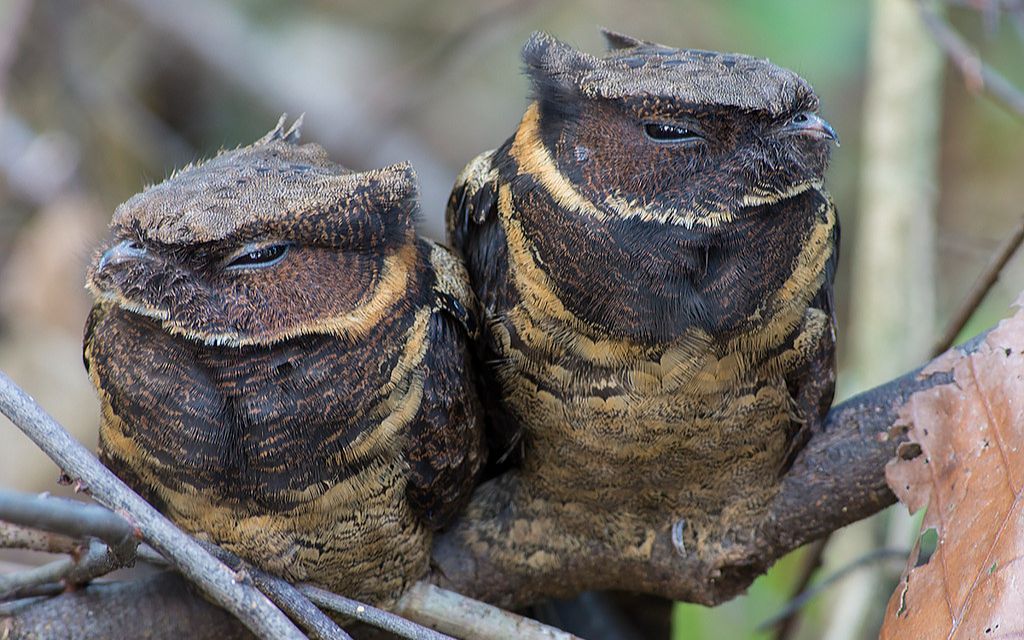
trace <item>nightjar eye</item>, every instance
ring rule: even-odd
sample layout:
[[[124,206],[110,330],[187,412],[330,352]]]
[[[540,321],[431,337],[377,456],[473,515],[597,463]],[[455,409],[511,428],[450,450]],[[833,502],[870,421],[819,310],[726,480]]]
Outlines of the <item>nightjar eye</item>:
[[[275,244],[263,246],[251,245],[243,247],[242,251],[228,259],[224,269],[234,270],[239,269],[253,269],[270,267],[282,261],[290,246],[286,244]]]
[[[654,141],[667,143],[674,142],[696,142],[704,140],[703,136],[692,130],[681,126],[663,123],[645,123],[644,129],[647,136]]]

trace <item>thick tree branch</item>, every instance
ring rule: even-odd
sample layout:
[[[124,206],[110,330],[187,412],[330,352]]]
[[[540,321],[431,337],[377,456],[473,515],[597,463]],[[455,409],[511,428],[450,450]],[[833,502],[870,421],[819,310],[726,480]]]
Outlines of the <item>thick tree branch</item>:
[[[135,580],[92,584],[83,589],[51,598],[25,600],[6,606],[0,617],[0,637],[42,640],[59,636],[67,640],[83,640],[105,637],[187,638],[191,640],[237,640],[254,638],[231,614],[200,597],[179,574],[162,572],[145,578]]]

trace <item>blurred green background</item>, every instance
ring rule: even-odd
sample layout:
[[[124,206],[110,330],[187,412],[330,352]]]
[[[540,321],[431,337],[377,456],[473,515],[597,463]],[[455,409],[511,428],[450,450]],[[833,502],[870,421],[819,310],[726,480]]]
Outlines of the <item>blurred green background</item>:
[[[338,161],[358,169],[411,159],[422,182],[424,234],[440,239],[447,191],[461,166],[479,152],[497,146],[511,133],[526,106],[527,83],[520,73],[519,48],[532,30],[542,29],[595,54],[603,49],[599,25],[675,46],[735,51],[761,56],[798,71],[817,88],[825,114],[842,138],[827,179],[845,229],[837,296],[840,312],[840,396],[847,396],[918,364],[996,248],[1024,214],[1024,127],[1021,120],[979,93],[933,49],[884,29],[896,23],[889,10],[917,11],[911,0],[569,1],[452,0],[377,2],[329,2],[102,0],[7,0],[0,4],[0,366],[88,444],[96,441],[97,405],[80,360],[80,331],[90,303],[82,287],[84,267],[116,204],[188,162],[255,139],[271,128],[281,113],[306,114],[303,140],[322,143]],[[903,563],[891,559],[859,566],[812,601],[792,638],[875,638],[884,606]],[[713,610],[679,604],[673,614],[674,638],[769,638],[755,629],[782,609],[800,566],[799,551],[755,584],[748,595]],[[1024,87],[1024,2],[1012,0],[959,0],[945,10],[950,23],[1011,81]],[[900,507],[839,533],[828,550],[819,580],[880,547],[910,548],[916,529]],[[55,491],[56,468],[8,425],[0,428],[0,486]],[[1024,260],[1016,257],[965,331],[971,334],[1002,318],[1024,285]],[[877,86],[884,75],[894,88],[930,61],[936,71],[913,80],[931,87],[899,102]],[[902,195],[919,205],[907,223],[890,230],[884,205]],[[884,142],[905,131],[914,133],[899,155],[884,158]],[[902,48],[873,59],[873,47],[899,39]],[[892,183],[872,192],[874,168]],[[871,143],[870,131],[885,133]]]

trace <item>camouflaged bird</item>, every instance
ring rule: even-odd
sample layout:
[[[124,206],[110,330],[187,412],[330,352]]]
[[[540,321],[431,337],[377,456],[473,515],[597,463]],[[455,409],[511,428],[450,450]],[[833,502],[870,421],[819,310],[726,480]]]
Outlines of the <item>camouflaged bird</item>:
[[[97,252],[86,285],[97,299],[85,331],[84,360],[102,401],[99,454],[108,467],[180,525],[289,580],[313,582],[354,598],[387,605],[427,570],[432,531],[447,524],[465,503],[483,460],[482,426],[465,344],[474,330],[475,303],[462,265],[444,248],[415,236],[416,188],[414,172],[406,163],[358,174],[333,163],[320,145],[298,145],[298,123],[286,131],[283,121],[256,144],[222,153],[134,196],[114,212],[110,246]]]
[[[700,550],[746,537],[776,491],[777,480],[826,413],[833,395],[835,328],[832,291],[839,239],[837,216],[822,182],[835,132],[818,114],[818,101],[810,86],[795,73],[749,56],[672,48],[608,32],[611,50],[604,58],[585,54],[541,32],[533,35],[522,52],[534,97],[514,135],[498,148],[474,158],[459,177],[448,205],[448,231],[454,247],[462,253],[484,314],[481,354],[494,422],[506,435],[505,450],[518,440],[518,517],[554,513],[565,540],[529,540],[528,528],[508,554],[496,550],[493,562],[509,571],[544,563],[546,557],[601,542],[621,550],[635,543],[636,554],[650,553],[651,531],[666,513],[676,517],[676,549]],[[492,541],[511,534],[479,527],[464,544]],[[468,519],[496,517],[481,510]]]

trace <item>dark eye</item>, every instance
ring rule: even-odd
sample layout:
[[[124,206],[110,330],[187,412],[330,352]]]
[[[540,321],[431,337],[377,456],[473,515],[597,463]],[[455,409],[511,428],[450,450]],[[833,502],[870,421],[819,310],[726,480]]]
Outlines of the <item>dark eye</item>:
[[[264,268],[276,264],[282,260],[290,247],[286,244],[276,244],[260,247],[247,247],[243,248],[243,252],[235,256],[228,261],[225,267],[227,269]]]
[[[703,136],[691,130],[681,126],[663,123],[648,123],[644,125],[645,134],[651,139],[657,142],[695,142],[703,140]]]

